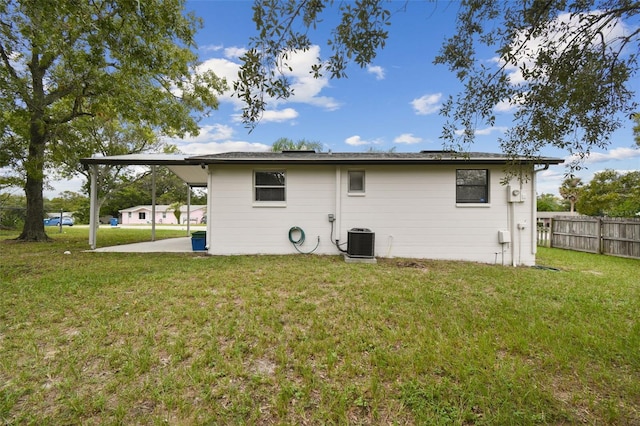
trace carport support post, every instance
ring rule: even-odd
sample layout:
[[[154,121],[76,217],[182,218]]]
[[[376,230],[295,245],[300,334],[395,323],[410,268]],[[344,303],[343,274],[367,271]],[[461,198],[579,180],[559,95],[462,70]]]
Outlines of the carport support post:
[[[97,209],[97,183],[98,165],[91,165],[90,174],[90,207],[89,240],[89,244],[92,250],[96,249],[97,231],[97,218],[98,214]]]
[[[152,164],[151,168],[152,174],[152,215],[151,213],[152,219],[152,223],[151,227],[152,231],[151,240],[155,242],[155,235],[156,227],[155,229],[156,219],[156,166]]]
[[[188,183],[187,186],[187,235],[188,237],[190,234],[190,225],[191,195],[191,187]]]

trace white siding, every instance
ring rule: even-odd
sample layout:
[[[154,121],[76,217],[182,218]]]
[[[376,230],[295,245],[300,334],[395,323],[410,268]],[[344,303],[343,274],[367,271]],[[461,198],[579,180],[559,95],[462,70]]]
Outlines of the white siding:
[[[456,166],[411,165],[399,166],[287,166],[271,168],[286,170],[286,205],[281,207],[261,207],[253,202],[253,171],[265,168],[226,165],[210,167],[209,210],[209,254],[276,254],[297,253],[288,238],[290,228],[296,226],[304,230],[307,239],[301,250],[309,251],[315,247],[319,235],[320,244],[315,254],[340,254],[330,239],[331,227],[327,214],[336,214],[334,239],[339,238],[341,243],[346,242],[349,228],[367,228],[375,233],[375,255],[381,257],[403,257],[466,260],[489,263],[522,264],[531,265],[535,262],[530,227],[531,209],[535,199],[531,184],[523,185],[527,200],[522,203],[507,203],[507,188],[500,184],[503,174],[501,166],[470,166],[466,168],[486,168],[490,170],[490,203],[486,205],[456,205]],[[365,170],[365,195],[352,196],[347,194],[348,170]],[[499,230],[511,231],[513,243],[502,245],[498,242]],[[517,230],[517,223],[524,225],[524,230]],[[339,175],[340,185],[335,184]]]

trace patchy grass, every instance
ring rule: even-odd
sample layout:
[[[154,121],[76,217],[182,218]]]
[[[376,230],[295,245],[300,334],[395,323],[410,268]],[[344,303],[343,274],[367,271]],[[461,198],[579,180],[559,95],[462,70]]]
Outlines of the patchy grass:
[[[87,229],[66,229],[64,234],[51,233],[54,243],[24,244],[5,240],[16,235],[0,232],[0,420],[4,423],[49,424],[507,424],[640,424],[640,261],[550,249],[540,250],[538,263],[558,269],[513,268],[469,263],[400,259],[379,260],[377,265],[347,264],[338,256],[287,256],[208,257],[196,254],[86,253]],[[105,245],[148,239],[149,230],[100,230],[98,242]],[[158,231],[158,237],[185,235],[177,231]]]

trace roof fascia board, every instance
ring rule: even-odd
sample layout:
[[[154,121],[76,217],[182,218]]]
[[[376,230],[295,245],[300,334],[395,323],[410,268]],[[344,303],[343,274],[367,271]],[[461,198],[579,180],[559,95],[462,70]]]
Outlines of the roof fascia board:
[[[484,159],[293,159],[289,158],[285,159],[199,159],[197,163],[212,164],[226,164],[249,165],[272,164],[280,165],[289,164],[293,165],[297,164],[340,165],[398,165],[402,164],[409,165],[454,165],[477,164],[490,164],[507,165],[511,164],[520,165],[551,164],[561,164],[564,160],[556,159],[540,159],[524,160],[492,159],[488,158]]]

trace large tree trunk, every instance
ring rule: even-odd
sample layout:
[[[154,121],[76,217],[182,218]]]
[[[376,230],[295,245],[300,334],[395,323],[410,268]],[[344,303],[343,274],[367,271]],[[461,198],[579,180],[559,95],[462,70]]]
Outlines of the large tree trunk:
[[[44,207],[43,194],[44,172],[44,157],[46,141],[46,134],[44,121],[35,117],[31,120],[30,131],[30,140],[28,157],[25,164],[27,177],[25,186],[26,204],[26,216],[23,231],[17,239],[23,241],[49,241],[50,239],[47,235],[44,228]]]

